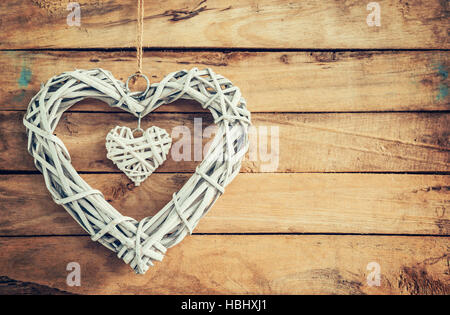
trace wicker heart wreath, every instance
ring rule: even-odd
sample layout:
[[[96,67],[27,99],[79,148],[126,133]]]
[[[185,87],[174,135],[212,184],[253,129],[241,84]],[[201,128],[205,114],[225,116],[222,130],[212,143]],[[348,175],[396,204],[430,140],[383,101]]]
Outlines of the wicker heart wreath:
[[[200,220],[208,211],[227,186],[239,172],[242,160],[248,148],[248,128],[250,124],[250,114],[238,88],[232,85],[230,81],[209,69],[199,70],[195,68],[189,71],[183,70],[169,74],[160,83],[152,84],[139,98],[135,92],[131,93],[123,83],[113,77],[111,73],[102,69],[78,70],[63,73],[48,80],[31,100],[23,121],[28,134],[28,150],[33,157],[36,167],[43,174],[46,185],[55,202],[63,206],[66,210],[91,236],[92,240],[99,242],[114,252],[137,273],[144,274],[155,261],[161,261],[167,248],[174,246],[193,230]],[[195,172],[182,188],[174,194],[172,200],[155,215],[138,221],[130,217],[124,216],[105,200],[101,192],[90,187],[79,175],[72,165],[70,156],[63,142],[53,133],[64,111],[85,98],[92,98],[102,100],[111,106],[120,108],[135,115],[143,117],[163,104],[167,104],[181,98],[196,100],[205,108],[209,109],[218,127],[205,158],[197,167]]]

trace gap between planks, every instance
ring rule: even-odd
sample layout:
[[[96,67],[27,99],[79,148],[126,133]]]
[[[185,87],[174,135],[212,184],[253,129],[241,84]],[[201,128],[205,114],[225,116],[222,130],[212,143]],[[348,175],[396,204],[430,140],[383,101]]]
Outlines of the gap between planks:
[[[330,48],[326,49],[316,48],[287,48],[241,47],[243,48],[235,47],[226,48],[216,47],[166,47],[143,47],[143,52],[218,52],[222,53],[239,52],[310,52],[372,52],[449,52],[450,49],[438,48],[351,48],[347,49],[343,48]],[[104,48],[100,47],[96,48],[79,48],[75,47],[61,48],[55,48],[50,47],[46,48],[26,48],[8,49],[0,48],[0,52],[12,52],[16,51],[21,52],[43,52],[47,51],[52,52],[135,52],[136,48],[125,47],[109,48]]]
[[[441,110],[390,110],[368,111],[303,111],[305,112],[299,111],[294,112],[290,111],[279,111],[275,112],[259,111],[252,111],[251,114],[283,114],[287,115],[291,114],[294,115],[298,114],[305,115],[330,114],[365,114],[390,113],[394,114],[399,113],[415,113],[419,114],[424,113],[437,113],[446,114],[450,113],[450,110],[443,109]],[[70,113],[97,114],[105,113],[103,114],[124,114],[124,111],[104,110],[74,110],[70,109],[65,112]],[[149,113],[149,115],[166,114],[204,114],[209,112],[205,110],[203,111],[165,111],[160,109],[164,107],[159,107],[156,111]],[[28,110],[22,109],[0,109],[0,112],[17,112],[24,113]]]
[[[263,233],[198,233],[194,232],[190,235],[197,236],[374,236],[397,237],[420,237],[418,238],[427,237],[450,238],[450,234],[446,235],[432,234],[397,234],[375,233],[331,233],[327,232],[307,233],[287,233],[283,232]],[[1,235],[0,233],[0,238],[12,238],[10,239],[19,238],[49,238],[56,237],[60,238],[67,237],[86,237],[86,234],[66,234],[32,235]]]

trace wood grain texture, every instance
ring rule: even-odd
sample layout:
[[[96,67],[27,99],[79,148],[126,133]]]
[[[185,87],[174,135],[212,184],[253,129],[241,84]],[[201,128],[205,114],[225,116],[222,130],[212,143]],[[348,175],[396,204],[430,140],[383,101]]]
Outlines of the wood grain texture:
[[[425,3],[418,0],[380,0],[381,14],[381,27],[369,27],[366,22],[367,15],[371,12],[366,9],[367,3],[356,0],[346,1],[308,1],[266,0],[256,2],[249,0],[238,1],[208,0],[187,0],[183,1],[170,0],[166,1],[147,1],[145,5],[144,34],[144,47],[229,47],[300,48],[449,48],[448,35],[448,1],[430,0]],[[88,48],[135,47],[136,9],[136,2],[131,0],[122,1],[114,0],[80,0],[81,10],[81,27],[71,27],[67,26],[67,3],[71,1],[23,0],[19,1],[1,1],[0,6],[0,24],[2,28],[0,35],[0,49],[54,48]]]
[[[18,281],[5,276],[0,276],[0,295],[71,295],[71,293],[46,286],[37,284],[37,283]]]
[[[194,232],[199,233],[349,233],[450,235],[450,217],[448,213],[450,182],[449,176],[388,174],[241,174],[227,187],[226,192],[202,220]],[[53,202],[45,186],[42,175],[0,175],[0,212],[4,218],[0,223],[0,235],[8,236],[29,235],[66,235],[85,234],[63,208]],[[135,187],[123,174],[83,174],[83,178],[93,187],[102,191],[106,199],[123,214],[139,220],[146,216],[153,215],[163,207],[188,179],[191,174],[154,174],[139,187]],[[241,200],[253,200],[249,204]]]
[[[450,103],[447,95],[449,82],[448,73],[450,52],[437,51],[433,52],[372,52],[279,52],[146,52],[144,60],[144,72],[150,75],[152,82],[158,82],[167,74],[184,68],[189,69],[193,67],[204,68],[209,67],[228,78],[241,89],[251,112],[328,112],[377,111],[421,111],[446,110],[450,109]],[[117,77],[124,81],[135,69],[135,54],[131,52],[95,52],[9,51],[0,53],[0,70],[3,75],[0,87],[0,110],[25,110],[29,101],[40,88],[40,84],[55,75],[75,68],[86,69],[101,67],[110,71]],[[186,102],[163,106],[160,111],[199,111],[200,107],[193,102]],[[75,106],[76,110],[85,111],[117,111],[100,102],[91,101]]]
[[[78,293],[137,294],[294,294],[298,293],[313,294],[449,294],[450,290],[448,259],[449,255],[448,239],[432,237],[339,236],[223,235],[211,236],[193,235],[185,239],[182,245],[169,249],[164,260],[151,268],[145,276],[136,276],[129,267],[117,259],[116,255],[85,237],[15,238],[0,238],[0,247],[9,255],[0,255],[1,273],[12,279],[40,284],[61,290]],[[68,287],[66,283],[66,265],[70,262],[79,262],[81,269],[81,287]],[[381,287],[368,287],[366,279],[371,270],[366,270],[369,262],[377,262],[381,268]]]
[[[251,146],[242,168],[242,172],[424,172],[449,171],[449,113],[354,113],[350,114],[252,114],[253,129],[250,141]],[[79,171],[97,172],[102,171],[114,172],[118,171],[111,161],[106,158],[105,135],[116,125],[136,126],[136,119],[131,114],[91,113],[77,113],[73,112],[64,114],[55,132],[63,141],[71,154],[73,166]],[[143,127],[147,128],[152,125],[166,129],[171,135],[176,126],[186,126],[191,132],[190,136],[173,135],[173,143],[190,143],[191,152],[186,156],[189,160],[174,161],[172,153],[157,172],[192,172],[201,160],[195,161],[195,153],[203,149],[195,145],[194,138],[198,139],[200,132],[194,133],[194,118],[201,119],[204,128],[213,123],[209,114],[174,114],[160,113],[147,116],[143,121]],[[0,157],[0,170],[36,170],[31,157],[26,150],[26,136],[22,122],[23,112],[5,112],[0,112],[0,132],[2,153]],[[202,144],[206,144],[211,138],[205,137]],[[262,143],[261,139],[267,139],[269,145]],[[279,135],[278,146],[276,140],[276,129]],[[262,136],[265,129],[268,133],[268,137]],[[271,151],[272,143],[277,150]]]

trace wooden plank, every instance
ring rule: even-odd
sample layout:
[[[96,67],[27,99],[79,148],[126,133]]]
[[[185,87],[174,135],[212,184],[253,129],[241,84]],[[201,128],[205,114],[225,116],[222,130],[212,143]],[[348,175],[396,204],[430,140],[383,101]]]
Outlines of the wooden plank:
[[[449,110],[450,106],[447,94],[449,82],[448,73],[450,52],[436,51],[386,52],[370,51],[368,52],[268,52],[146,52],[144,60],[144,72],[150,74],[152,82],[158,82],[168,73],[183,69],[211,67],[217,72],[227,77],[240,87],[251,111],[256,112],[330,112],[371,111],[416,111]],[[0,110],[25,110],[29,101],[39,89],[41,83],[55,75],[76,68],[87,69],[101,67],[109,70],[118,78],[124,81],[135,68],[135,53],[131,52],[15,51],[0,52],[0,71],[4,74],[0,80]],[[161,111],[199,111],[200,106],[192,102],[179,102],[175,105],[162,106]],[[93,101],[74,106],[76,111],[113,111],[107,105]]]
[[[369,113],[333,114],[257,114],[252,115],[253,125],[250,150],[242,168],[242,172],[432,172],[449,171],[449,113]],[[79,171],[90,172],[108,171],[117,172],[117,168],[106,158],[105,137],[108,131],[116,125],[127,125],[134,128],[137,123],[135,117],[129,114],[93,113],[77,113],[73,112],[64,114],[55,132],[63,141],[71,154],[74,167]],[[163,172],[193,172],[200,161],[194,161],[196,151],[201,154],[202,147],[194,146],[194,139],[201,139],[201,132],[194,132],[194,120],[202,121],[203,127],[213,124],[209,114],[177,114],[157,113],[143,119],[143,127],[154,125],[165,128],[171,135],[176,127],[184,126],[190,129],[191,135],[184,136],[173,134],[174,149],[168,159],[157,171]],[[26,136],[22,122],[23,112],[0,111],[0,127],[1,147],[4,152],[0,157],[0,170],[36,170],[31,157],[26,151]],[[186,160],[174,161],[182,158],[173,152],[185,152],[177,146],[181,143],[186,144]],[[203,138],[203,145],[210,140],[209,135]],[[263,136],[266,129],[268,136]]]
[[[174,248],[169,249],[163,261],[154,265],[144,276],[138,276],[113,253],[85,237],[15,238],[0,238],[0,245],[3,253],[0,257],[1,273],[11,279],[35,283],[70,292],[92,294],[251,294],[450,294],[450,284],[448,262],[448,239],[439,237],[336,236],[226,235],[204,236],[192,235]],[[69,287],[66,283],[68,262],[79,262],[81,269],[81,287]],[[368,264],[372,262],[380,265],[381,285],[370,287],[367,283],[367,278],[374,269],[368,270]]]
[[[226,0],[195,0],[181,1],[170,0],[162,2],[147,1],[145,5],[144,40],[145,47],[179,47],[308,48],[449,48],[448,35],[448,5],[446,1],[430,0],[425,3],[417,0],[404,1],[400,0],[378,0],[380,7],[381,25],[370,27],[365,20],[372,10],[366,10],[367,3],[359,1],[309,1],[267,0],[255,2],[251,0],[236,1]],[[1,1],[0,6],[0,20],[2,28],[0,35],[0,49],[49,48],[80,48],[135,47],[136,13],[136,1],[80,0],[81,10],[81,25],[69,27],[67,21],[68,12],[67,7],[68,1],[28,0],[19,1]]]
[[[71,295],[72,293],[67,292],[34,283],[19,281],[11,279],[5,276],[0,276],[0,294],[5,295]]]
[[[196,233],[349,233],[450,235],[450,217],[447,210],[449,202],[450,178],[447,176],[388,174],[240,174],[233,182],[196,229]],[[25,235],[67,235],[84,234],[84,232],[64,210],[53,202],[45,187],[42,175],[0,175],[0,209],[2,220],[0,224],[0,235],[10,236]],[[106,199],[123,214],[138,219],[154,214],[171,200],[172,194],[186,182],[191,174],[154,174],[139,187],[134,187],[123,174],[83,174],[83,178],[93,187],[102,191]],[[241,200],[252,200],[251,204]]]

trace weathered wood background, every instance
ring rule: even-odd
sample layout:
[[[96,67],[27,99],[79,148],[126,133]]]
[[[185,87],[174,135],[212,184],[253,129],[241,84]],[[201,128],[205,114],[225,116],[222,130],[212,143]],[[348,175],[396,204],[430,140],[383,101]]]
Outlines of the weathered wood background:
[[[136,276],[131,269],[100,245],[92,242],[62,208],[53,203],[27,151],[22,118],[30,98],[37,92],[41,83],[58,73],[76,68],[103,67],[122,80],[135,71],[135,52],[136,0],[81,0],[81,27],[69,27],[66,22],[68,0],[19,0],[0,1],[0,293],[244,293],[290,294],[294,293],[341,294],[450,294],[449,220],[450,124],[448,88],[449,48],[449,1],[381,0],[381,27],[366,25],[366,1],[324,1],[246,0],[146,1],[144,70],[155,81],[180,68],[209,67],[231,79],[245,95],[256,129],[279,127],[279,167],[268,172],[256,149],[253,160],[248,156],[239,175],[192,235],[167,252],[167,256],[144,276]],[[95,101],[83,101],[64,115],[56,131],[70,150],[74,166],[91,185],[105,193],[105,198],[125,214],[139,219],[157,212],[185,182],[198,162],[177,162],[170,159],[140,187],[135,187],[105,158],[104,135],[116,124],[135,125],[135,118]],[[194,103],[184,101],[163,107],[143,121],[144,126],[157,125],[171,132],[177,124],[193,128],[193,118],[201,118],[205,127],[213,121]],[[81,265],[81,287],[68,287],[66,265],[73,260]],[[381,268],[381,286],[368,286],[369,262],[377,262]]]

